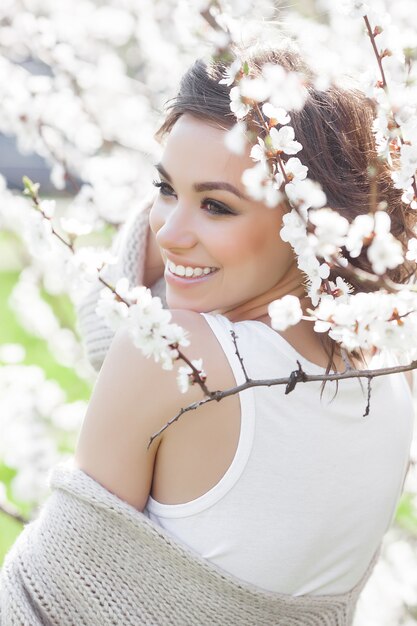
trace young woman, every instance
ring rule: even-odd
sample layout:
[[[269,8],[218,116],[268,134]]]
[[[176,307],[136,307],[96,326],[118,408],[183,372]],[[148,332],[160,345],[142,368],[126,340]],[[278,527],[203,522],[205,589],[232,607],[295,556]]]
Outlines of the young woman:
[[[39,619],[30,624],[148,624],[351,625],[357,598],[375,563],[383,536],[393,519],[407,469],[412,432],[413,410],[409,384],[403,374],[374,379],[369,416],[363,417],[367,391],[356,378],[337,384],[308,383],[285,395],[283,386],[252,388],[187,413],[148,447],[149,438],[185,405],[204,397],[198,384],[185,395],[179,394],[175,370],[167,372],[133,346],[128,332],[120,330],[112,342],[99,375],[77,445],[74,469],[56,472],[51,483],[55,490],[34,529],[25,535],[6,561],[2,594],[4,606],[23,606]],[[271,328],[267,307],[272,300],[287,294],[298,295],[307,308],[304,281],[291,247],[279,237],[284,208],[271,209],[247,195],[240,177],[252,165],[249,146],[242,157],[230,152],[223,139],[235,122],[229,107],[229,87],[218,82],[225,67],[197,62],[186,74],[159,134],[166,142],[154,183],[159,190],[150,210],[147,259],[143,262],[145,212],[129,226],[142,237],[137,257],[127,254],[138,281],[150,284],[164,276],[167,303],[174,321],[188,331],[191,343],[184,351],[189,359],[203,358],[209,389],[227,389],[246,380],[230,331],[236,331],[239,354],[251,379],[289,376],[299,361],[307,373],[324,373],[329,364],[338,372],[346,369],[341,354],[316,334],[308,320],[279,333]],[[321,94],[309,86],[309,97],[303,111],[292,115],[292,124],[304,148],[300,157],[324,188],[330,205],[350,218],[368,210],[370,189],[366,171],[374,152],[371,105],[360,93],[332,88]],[[385,171],[380,176],[381,196],[389,201],[394,233],[406,244],[412,223]],[[254,72],[266,62],[278,63],[289,69],[301,68],[302,62],[294,53],[273,51],[248,60]],[[107,338],[96,348],[101,329],[89,343],[97,365]],[[379,367],[382,358],[352,359],[358,367]]]

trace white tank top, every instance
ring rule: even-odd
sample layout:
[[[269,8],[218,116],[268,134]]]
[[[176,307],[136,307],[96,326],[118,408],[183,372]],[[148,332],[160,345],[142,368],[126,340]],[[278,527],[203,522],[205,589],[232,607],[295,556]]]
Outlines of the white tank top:
[[[215,564],[242,579],[266,590],[294,595],[311,594],[336,594],[348,592],[362,577],[393,519],[408,465],[414,414],[411,392],[403,373],[373,379],[369,416],[363,417],[367,401],[367,383],[356,379],[341,380],[335,397],[335,383],[329,381],[320,400],[320,382],[301,383],[287,396],[284,386],[250,388],[240,393],[241,421],[240,437],[233,461],[221,480],[204,495],[186,503],[175,505],[162,504],[149,497],[144,513],[178,539]],[[297,359],[307,373],[324,373],[324,369],[308,361],[299,354],[277,333],[262,322],[252,321],[232,323],[223,315],[203,314],[223,349],[239,385],[245,380],[230,334],[232,329],[236,332],[239,349],[250,377],[254,379],[284,377],[297,368]],[[373,368],[382,366],[393,360],[378,356],[372,362]]]

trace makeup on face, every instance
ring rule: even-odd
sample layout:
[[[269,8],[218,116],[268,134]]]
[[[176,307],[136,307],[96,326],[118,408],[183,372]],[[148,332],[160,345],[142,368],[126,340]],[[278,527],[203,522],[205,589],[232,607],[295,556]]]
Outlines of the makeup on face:
[[[280,239],[282,209],[271,209],[247,196],[241,179],[243,171],[253,166],[249,147],[244,155],[232,154],[223,142],[227,131],[212,126],[185,113],[177,121],[169,134],[161,161],[156,167],[159,178],[153,182],[160,191],[150,213],[150,224],[165,261],[166,296],[169,307],[200,311],[211,311],[238,305],[268,290],[280,280],[294,259],[291,247]]]

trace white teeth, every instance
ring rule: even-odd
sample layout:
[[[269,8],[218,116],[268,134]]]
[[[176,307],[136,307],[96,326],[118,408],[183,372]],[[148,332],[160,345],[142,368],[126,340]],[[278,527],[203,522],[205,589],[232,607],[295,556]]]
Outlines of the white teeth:
[[[171,261],[167,261],[167,265],[169,269],[172,273],[182,277],[197,277],[208,274],[213,272],[218,268],[214,268],[206,267],[205,268],[199,267],[193,268],[189,266],[185,267],[181,265],[176,265]]]

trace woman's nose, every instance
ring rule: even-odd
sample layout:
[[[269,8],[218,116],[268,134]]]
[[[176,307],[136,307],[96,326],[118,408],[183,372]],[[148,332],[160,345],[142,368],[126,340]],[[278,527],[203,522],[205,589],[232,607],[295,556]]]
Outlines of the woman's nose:
[[[192,248],[197,243],[197,237],[190,214],[190,210],[179,202],[172,202],[169,206],[157,208],[155,205],[151,212],[151,216],[150,220],[152,229],[155,234],[157,244],[162,248],[167,250]]]

